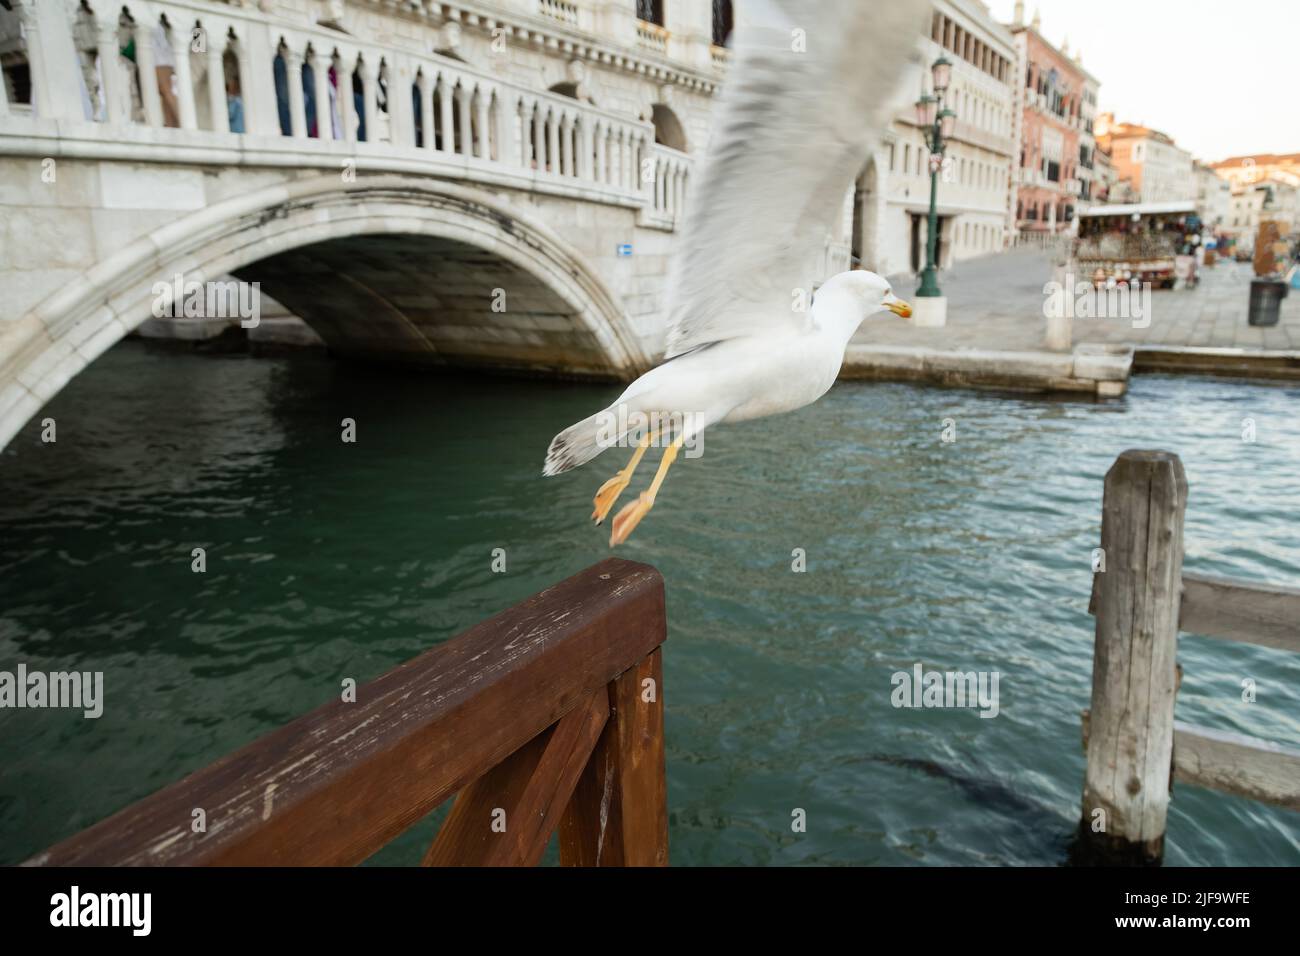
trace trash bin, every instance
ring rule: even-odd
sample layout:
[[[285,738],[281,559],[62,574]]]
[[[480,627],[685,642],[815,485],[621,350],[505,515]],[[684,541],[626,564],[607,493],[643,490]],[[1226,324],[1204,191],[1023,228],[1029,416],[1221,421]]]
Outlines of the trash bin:
[[[1251,282],[1248,313],[1248,324],[1252,326],[1273,326],[1278,324],[1281,302],[1287,293],[1287,282],[1279,280],[1255,278]]]

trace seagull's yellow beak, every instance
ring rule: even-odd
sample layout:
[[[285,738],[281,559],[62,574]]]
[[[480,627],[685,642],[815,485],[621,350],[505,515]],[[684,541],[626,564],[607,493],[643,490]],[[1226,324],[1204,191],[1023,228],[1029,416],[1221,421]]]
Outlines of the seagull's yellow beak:
[[[912,307],[906,302],[900,299],[895,298],[886,303],[886,308],[890,311],[903,318],[909,318],[912,314]]]

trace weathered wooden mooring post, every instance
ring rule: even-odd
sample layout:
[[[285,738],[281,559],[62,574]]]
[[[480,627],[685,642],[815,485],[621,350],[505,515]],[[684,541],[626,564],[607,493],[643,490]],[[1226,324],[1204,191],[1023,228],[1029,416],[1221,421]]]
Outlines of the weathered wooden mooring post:
[[[1093,575],[1092,609],[1097,624],[1080,839],[1081,856],[1088,862],[1157,865],[1162,859],[1170,785],[1176,685],[1176,655],[1181,595],[1184,518],[1188,488],[1183,467],[1178,455],[1161,451],[1129,450],[1121,454],[1104,478],[1101,568]]]

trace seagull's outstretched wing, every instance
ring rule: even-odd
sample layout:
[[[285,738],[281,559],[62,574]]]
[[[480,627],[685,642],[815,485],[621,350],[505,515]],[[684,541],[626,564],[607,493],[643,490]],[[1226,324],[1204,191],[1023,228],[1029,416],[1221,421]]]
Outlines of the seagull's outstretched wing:
[[[822,253],[827,232],[842,212],[845,194],[887,122],[906,63],[916,55],[918,37],[925,29],[931,0],[746,0],[736,39],[733,63],[721,94],[707,154],[693,181],[684,229],[676,245],[670,270],[667,359],[706,343],[754,333],[757,324],[803,320],[792,308],[796,289],[808,287],[811,266]]]

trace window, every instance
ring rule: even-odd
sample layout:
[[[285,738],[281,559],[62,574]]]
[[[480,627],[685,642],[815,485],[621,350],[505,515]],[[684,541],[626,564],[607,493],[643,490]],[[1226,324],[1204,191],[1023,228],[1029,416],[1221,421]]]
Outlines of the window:
[[[731,0],[713,0],[712,7],[712,41],[715,46],[726,46],[733,29],[733,10]]]
[[[663,0],[637,0],[636,7],[638,19],[661,26],[664,26]]]
[[[1045,173],[1048,180],[1052,182],[1059,182],[1061,177],[1060,174],[1060,166],[1057,162],[1050,160],[1046,160],[1046,168]]]

